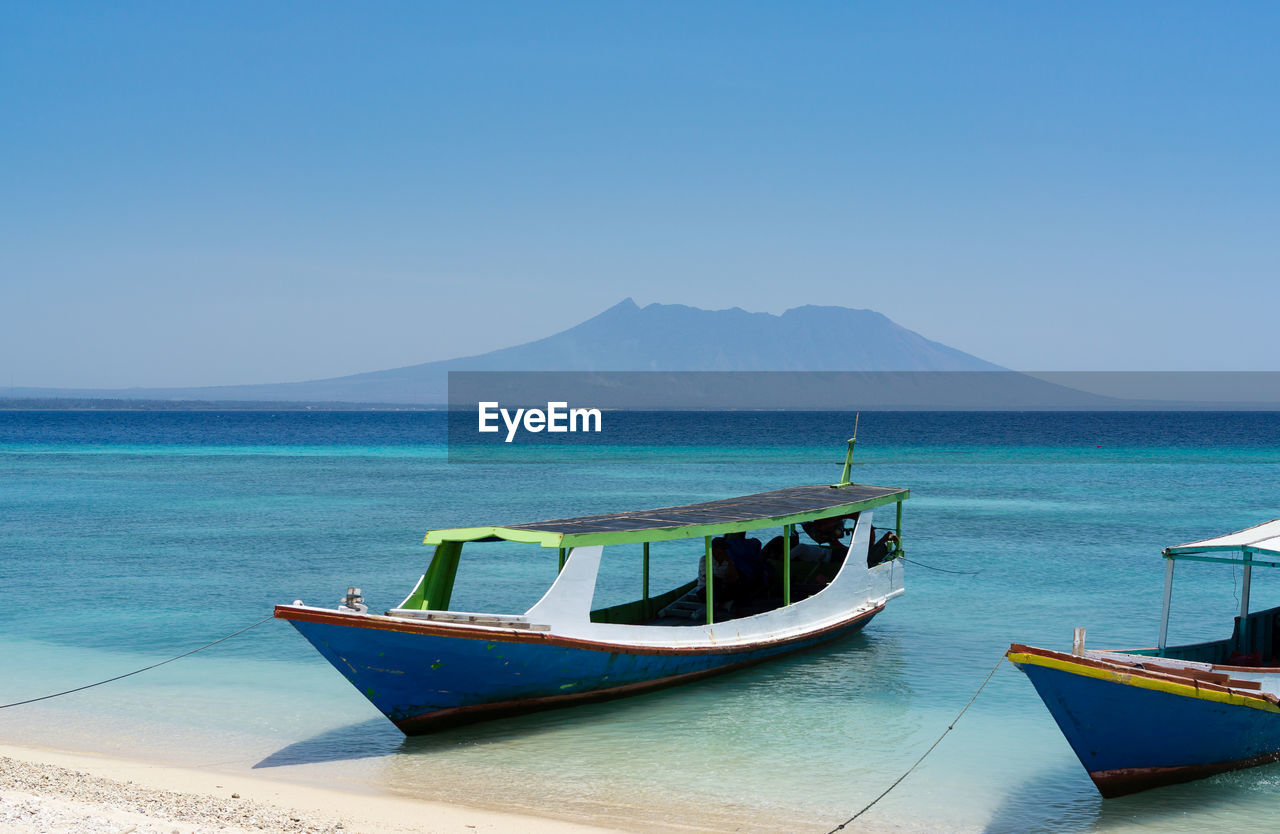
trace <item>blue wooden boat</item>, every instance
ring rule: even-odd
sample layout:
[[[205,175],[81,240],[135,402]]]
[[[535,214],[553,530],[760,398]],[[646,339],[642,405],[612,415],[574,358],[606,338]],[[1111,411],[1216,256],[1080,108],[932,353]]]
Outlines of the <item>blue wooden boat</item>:
[[[1112,797],[1280,760],[1280,608],[1249,612],[1252,567],[1280,567],[1280,523],[1277,519],[1239,532],[1165,549],[1166,577],[1160,635],[1157,648],[1117,652],[1084,650],[1083,641],[1069,654],[1014,643],[1007,655],[1029,678],[1103,797]],[[1229,564],[1242,567],[1241,609],[1229,639],[1179,646],[1166,645],[1175,565],[1178,561]]]
[[[298,603],[276,606],[275,616],[287,620],[380,711],[408,735],[448,726],[639,693],[732,670],[819,645],[859,630],[904,590],[901,551],[896,545],[907,490],[848,483],[848,463],[840,484],[796,487],[691,505],[512,525],[431,530],[424,542],[435,547],[430,566],[400,606],[379,614],[368,612],[355,588],[337,610]],[[449,604],[462,550],[482,556],[486,542],[521,542],[557,555],[561,571],[540,601],[522,613],[455,611]],[[642,562],[641,596],[628,604],[590,610],[603,551],[620,551]],[[699,564],[712,581],[699,590],[697,579],[656,595],[649,595],[649,555],[652,542],[683,542],[689,546],[691,574]],[[896,504],[895,535],[873,541],[872,510]],[[759,531],[780,532],[780,558],[765,558]],[[798,528],[827,530],[824,543],[800,544]],[[755,554],[728,559],[716,547]],[[758,571],[748,596],[743,591],[752,570]]]

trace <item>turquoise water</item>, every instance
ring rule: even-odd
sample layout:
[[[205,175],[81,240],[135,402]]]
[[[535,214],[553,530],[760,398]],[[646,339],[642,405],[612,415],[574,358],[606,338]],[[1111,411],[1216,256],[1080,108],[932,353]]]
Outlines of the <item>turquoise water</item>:
[[[1090,647],[1150,645],[1156,636],[1163,571],[1160,548],[1280,517],[1280,414],[863,414],[855,480],[912,488],[903,523],[909,558],[960,575],[907,565],[907,591],[861,634],[830,648],[666,692],[405,739],[284,623],[273,621],[206,652],[117,683],[0,713],[0,740],[157,758],[167,761],[653,827],[693,823],[728,830],[828,831],[875,797],[938,737],[1012,641],[1068,649],[1073,625],[1088,626]],[[437,413],[0,413],[0,582],[9,603],[0,634],[0,703],[33,697],[156,662],[259,620],[279,601],[334,605],[348,584],[360,585],[374,610],[398,604],[430,558],[420,542],[425,529],[667,505],[837,478],[849,415],[638,415],[602,444],[572,449],[547,466],[449,463]],[[1025,678],[1005,664],[937,752],[858,823],[896,830],[1195,830],[1268,825],[1280,774],[1274,765],[1103,803]],[[535,601],[555,574],[555,554],[504,544],[483,562],[463,562],[454,608],[517,611]],[[1173,640],[1223,637],[1237,606],[1239,576],[1223,567],[1186,567],[1175,590]],[[639,591],[638,550],[606,554],[597,604],[624,601]],[[686,581],[697,556],[668,543],[654,548],[654,588]],[[1255,606],[1280,604],[1280,582],[1265,574],[1254,582]]]

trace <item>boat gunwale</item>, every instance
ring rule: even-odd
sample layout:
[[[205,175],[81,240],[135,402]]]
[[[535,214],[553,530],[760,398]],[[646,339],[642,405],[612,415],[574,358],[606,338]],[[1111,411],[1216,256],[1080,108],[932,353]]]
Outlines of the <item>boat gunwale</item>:
[[[830,624],[781,637],[756,639],[707,645],[681,646],[609,642],[569,636],[547,631],[464,624],[412,621],[401,618],[324,609],[309,606],[275,605],[273,617],[284,620],[454,638],[513,643],[534,643],[593,651],[629,654],[694,656],[742,653],[806,640],[845,628],[863,619],[869,619],[883,611],[887,604],[887,600]],[[640,630],[646,626],[633,626]]]
[[[1145,647],[1138,649],[1132,649],[1121,651],[1096,651],[1100,655],[1123,655],[1149,658],[1152,662],[1161,661],[1172,661],[1182,663],[1188,666],[1204,666],[1208,671],[1219,672],[1237,672],[1253,674],[1269,674],[1280,675],[1280,664],[1272,666],[1244,666],[1214,663],[1205,661],[1194,661],[1154,654],[1159,650],[1155,647]],[[1105,656],[1098,659],[1107,660]],[[1091,649],[1090,654],[1095,653]]]
[[[1232,687],[1194,678],[1132,666],[1104,659],[1084,657],[1016,643],[1011,645],[1005,656],[1016,665],[1025,663],[1055,670],[1067,674],[1081,675],[1125,686],[1135,686],[1177,696],[1247,707],[1269,712],[1280,713],[1280,698],[1270,693]],[[1257,668],[1238,667],[1245,671],[1258,673]]]

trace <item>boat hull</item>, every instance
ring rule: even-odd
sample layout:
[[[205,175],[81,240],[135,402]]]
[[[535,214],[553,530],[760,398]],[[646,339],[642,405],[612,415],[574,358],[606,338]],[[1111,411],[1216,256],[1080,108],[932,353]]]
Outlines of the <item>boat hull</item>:
[[[829,626],[790,638],[721,647],[646,646],[609,643],[557,636],[546,632],[459,627],[280,605],[275,616],[287,620],[378,709],[409,736],[471,722],[632,695],[719,674],[829,642],[862,629],[883,608],[883,604]]]
[[[1103,797],[1113,797],[1280,760],[1280,709],[1274,696],[1256,690],[1249,691],[1098,660],[1016,645],[1009,652],[1010,659],[1026,674]]]

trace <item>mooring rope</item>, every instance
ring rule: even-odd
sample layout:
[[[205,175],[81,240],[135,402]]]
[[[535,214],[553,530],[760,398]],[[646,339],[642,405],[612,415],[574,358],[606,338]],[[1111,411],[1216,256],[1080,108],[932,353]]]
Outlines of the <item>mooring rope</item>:
[[[977,575],[982,571],[965,571],[946,569],[931,566],[903,556],[903,561],[934,571],[953,574],[968,575]]]
[[[881,800],[893,790],[932,753],[945,737],[954,727],[990,681],[1005,659],[1003,654],[986,678],[953,720],[933,744],[900,776],[878,796],[850,818],[833,829],[827,834],[834,834],[844,829]]]
[[[223,642],[250,630],[272,619],[272,616],[268,616],[246,627],[199,647],[162,661],[114,677],[55,693],[11,703],[0,705],[0,709],[4,709],[37,702],[81,691],[132,676],[164,665],[196,653]]]

